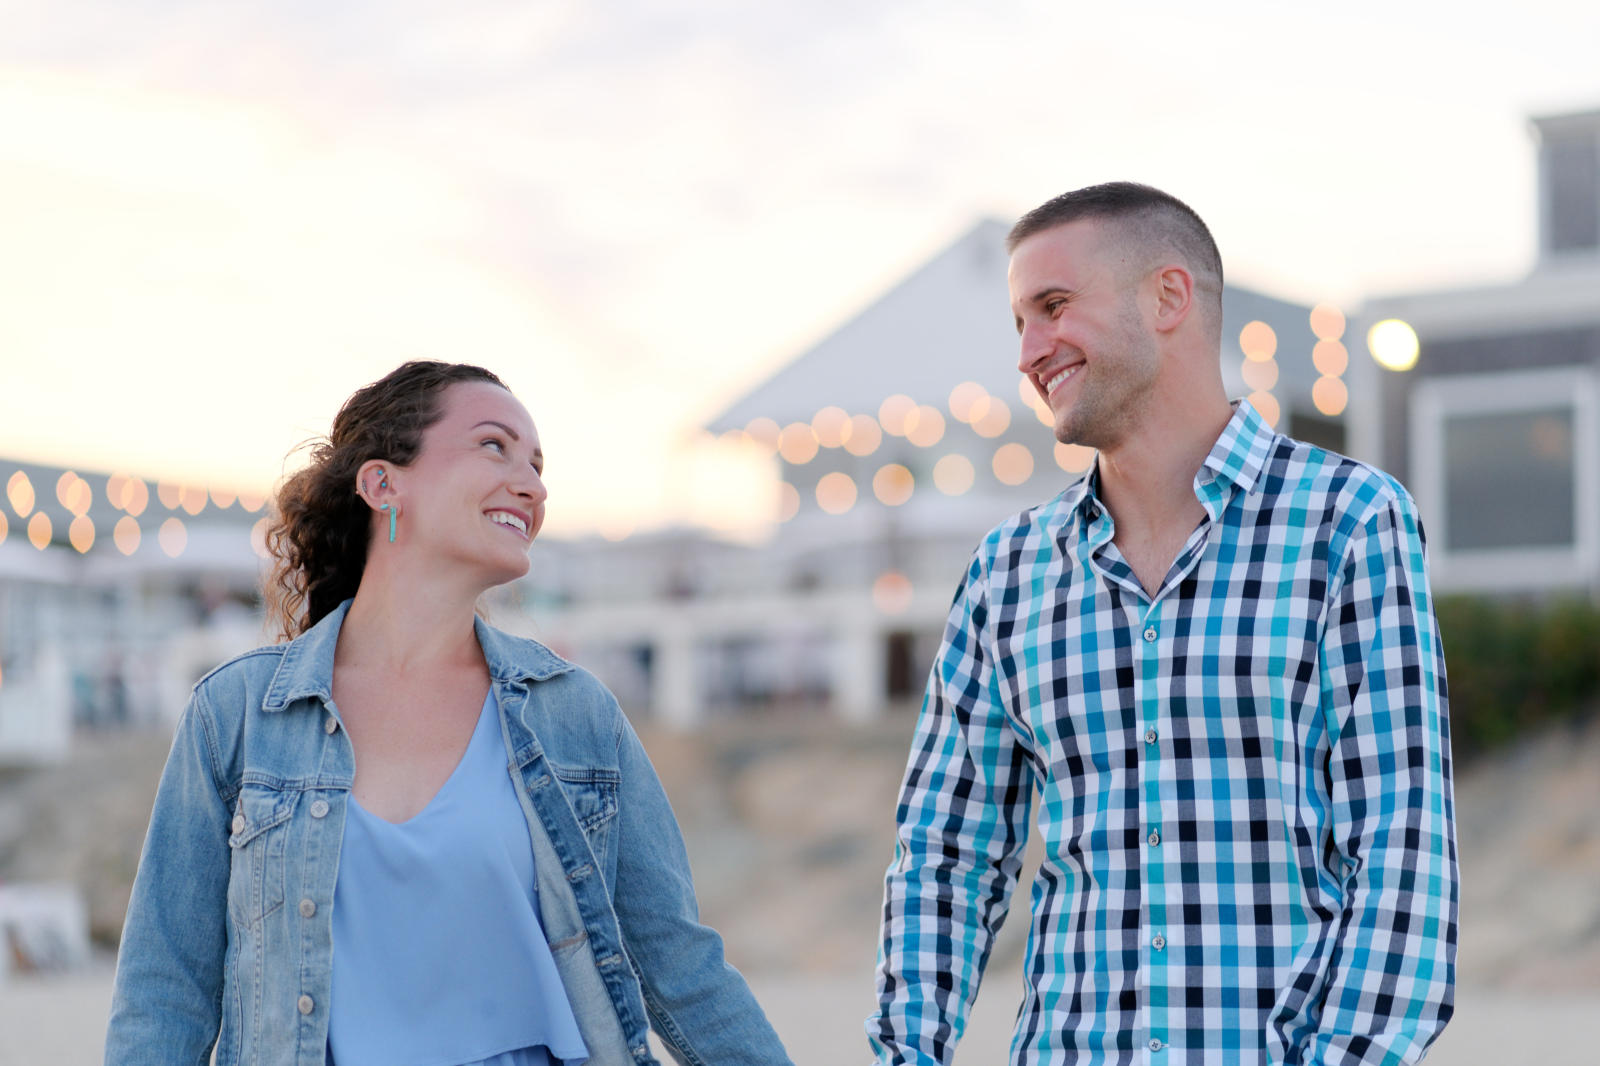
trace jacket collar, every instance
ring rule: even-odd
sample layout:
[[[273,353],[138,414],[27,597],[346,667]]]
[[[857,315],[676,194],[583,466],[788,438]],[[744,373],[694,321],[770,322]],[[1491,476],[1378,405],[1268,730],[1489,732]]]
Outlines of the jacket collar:
[[[331,702],[332,671],[339,633],[351,602],[346,600],[304,633],[287,644],[262,704],[264,711],[279,711],[301,699],[319,699],[326,703]],[[489,625],[480,618],[474,618],[475,632],[493,680],[499,683],[546,680],[572,670],[573,665],[535,641],[514,636]]]

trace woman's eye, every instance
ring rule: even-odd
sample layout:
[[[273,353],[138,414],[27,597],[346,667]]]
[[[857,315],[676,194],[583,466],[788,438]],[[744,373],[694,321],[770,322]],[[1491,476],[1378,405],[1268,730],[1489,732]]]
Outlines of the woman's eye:
[[[488,438],[480,443],[484,445],[490,446],[503,453],[505,450],[505,446],[503,442],[494,438]]]

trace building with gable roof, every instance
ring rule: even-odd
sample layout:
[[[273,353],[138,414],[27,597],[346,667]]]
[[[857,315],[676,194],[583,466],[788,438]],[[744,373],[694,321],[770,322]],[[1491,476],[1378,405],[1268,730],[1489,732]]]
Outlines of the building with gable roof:
[[[680,725],[737,708],[829,708],[848,719],[918,702],[960,570],[982,536],[1005,516],[1052,497],[1088,470],[1093,452],[1054,442],[1047,408],[1016,368],[1017,342],[1006,284],[1005,223],[985,218],[848,321],[709,421],[708,431],[766,452],[782,482],[783,515],[772,541],[757,547],[726,545],[686,532],[635,536],[620,547],[599,542],[562,545],[536,558],[536,574],[523,585],[521,606],[539,621],[538,634],[600,673],[630,708],[646,707]],[[1322,308],[1316,335],[1310,308],[1230,284],[1224,291],[1223,375],[1231,395],[1246,395],[1294,434],[1339,450],[1344,444],[1343,315]],[[1324,377],[1338,384],[1338,404],[1317,405]],[[1328,344],[1338,346],[1343,362],[1328,361]]]

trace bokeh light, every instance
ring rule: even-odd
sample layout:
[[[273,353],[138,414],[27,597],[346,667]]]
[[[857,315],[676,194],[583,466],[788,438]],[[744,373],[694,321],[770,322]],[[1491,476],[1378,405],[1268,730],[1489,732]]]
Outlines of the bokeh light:
[[[862,457],[872,454],[881,444],[883,434],[878,422],[870,415],[859,414],[852,417],[849,433],[844,443],[845,450],[854,455]]]
[[[45,512],[39,511],[32,516],[27,526],[27,533],[29,541],[36,549],[42,550],[50,544],[53,534],[53,528],[51,520]]]
[[[1312,333],[1323,341],[1339,341],[1346,327],[1346,319],[1342,311],[1334,305],[1323,303],[1314,307],[1309,314],[1309,322]]]
[[[184,523],[176,517],[170,517],[163,522],[158,531],[158,542],[163,552],[171,558],[177,558],[186,549],[188,536]]]
[[[129,515],[136,517],[140,516],[148,506],[149,498],[149,489],[144,481],[131,475],[123,478],[113,490],[108,484],[108,497],[113,505],[124,511]]]
[[[264,517],[253,524],[250,534],[250,540],[252,549],[258,557],[264,560],[270,557],[267,542],[267,533],[270,526],[270,519]]]
[[[794,485],[784,482],[779,488],[778,513],[778,521],[787,522],[793,519],[799,513],[800,499],[798,491]]]
[[[1322,376],[1312,386],[1312,396],[1313,404],[1319,412],[1326,416],[1332,417],[1341,414],[1346,408],[1348,401],[1348,389],[1338,377]]]
[[[1078,444],[1068,444],[1057,442],[1054,448],[1054,457],[1058,466],[1065,472],[1079,474],[1088,470],[1094,461],[1095,449]]]
[[[1024,444],[1013,442],[1001,446],[994,454],[992,465],[995,476],[1004,484],[1015,486],[1024,483],[1033,474],[1034,460],[1031,452]]]
[[[981,416],[973,422],[973,430],[984,438],[995,438],[1004,433],[1011,423],[1011,413],[1004,401],[997,397],[990,397]]]
[[[1340,377],[1348,367],[1348,351],[1342,343],[1335,339],[1324,339],[1314,346],[1312,356],[1313,363],[1320,374],[1333,377]]]
[[[9,533],[9,522],[4,511],[0,511],[0,544],[3,544]]]
[[[1239,346],[1242,353],[1249,361],[1265,361],[1273,357],[1277,349],[1277,339],[1274,330],[1264,322],[1255,319],[1244,326],[1239,335]]]
[[[1414,367],[1419,357],[1420,345],[1417,335],[1410,325],[1400,319],[1385,319],[1374,324],[1367,333],[1368,348],[1377,363],[1386,369],[1398,372],[1408,371]]]
[[[945,421],[940,411],[932,406],[923,405],[916,408],[906,421],[905,433],[908,440],[919,447],[931,447],[941,439],[945,432]]]
[[[1279,375],[1279,370],[1275,360],[1269,359],[1260,363],[1247,359],[1241,362],[1241,374],[1246,385],[1254,391],[1270,391],[1276,383]]]
[[[208,495],[205,489],[197,486],[187,486],[181,489],[180,500],[180,506],[187,513],[192,516],[198,515],[205,507],[208,501]]]
[[[909,578],[901,572],[891,570],[880,574],[873,584],[871,594],[874,605],[881,613],[893,615],[901,614],[909,607],[913,597],[914,587]]]
[[[58,502],[67,510],[75,516],[81,516],[88,511],[92,503],[92,490],[88,483],[74,472],[69,470],[62,473],[56,484],[56,494]]]
[[[941,458],[933,467],[933,478],[935,486],[943,493],[950,496],[959,496],[970,490],[975,481],[975,469],[971,461],[965,456],[958,453],[952,453]]]
[[[830,405],[819,410],[813,417],[811,427],[819,445],[828,448],[837,448],[843,445],[849,434],[851,425],[850,416],[841,407]]]
[[[885,465],[878,470],[873,479],[873,491],[876,498],[882,503],[888,506],[901,506],[910,499],[914,491],[915,481],[911,471],[903,465],[895,463]]]
[[[953,417],[959,421],[969,423],[982,416],[982,411],[977,409],[988,397],[987,391],[980,385],[971,381],[965,381],[954,387],[949,396],[948,407]]]
[[[73,548],[81,554],[87,553],[93,545],[95,538],[95,529],[93,521],[86,515],[79,514],[70,524],[68,530],[68,539]]]
[[[181,504],[183,492],[182,487],[178,484],[166,481],[160,481],[157,488],[157,496],[162,505],[169,510],[178,510]]]
[[[904,436],[907,419],[916,409],[917,405],[910,397],[903,394],[894,394],[884,400],[880,406],[878,413],[878,420],[884,432],[897,436]]]
[[[210,492],[210,497],[213,504],[220,509],[225,509],[231,506],[237,498],[237,494],[231,490],[212,488]]]
[[[810,424],[803,422],[794,422],[784,428],[780,437],[779,452],[785,461],[793,465],[803,465],[815,457],[818,451],[818,442]]]
[[[848,475],[841,472],[833,472],[822,476],[816,487],[815,494],[819,507],[827,513],[836,515],[848,512],[854,505],[857,499],[857,488],[854,481]]]
[[[751,441],[764,450],[767,455],[773,455],[777,453],[781,435],[780,426],[772,419],[764,416],[760,416],[750,420],[745,427],[745,431]]]
[[[260,493],[241,491],[238,495],[238,502],[242,509],[250,513],[255,513],[263,507],[266,501],[265,495]]]
[[[1246,398],[1252,407],[1257,411],[1268,425],[1276,428],[1281,414],[1278,402],[1270,392],[1253,392]]]
[[[133,517],[124,515],[115,525],[113,531],[113,542],[118,551],[125,556],[131,556],[138,548],[141,540],[142,534],[138,520]]]
[[[19,470],[12,474],[7,484],[7,498],[18,517],[27,517],[31,512],[35,504],[35,492],[31,482],[25,473]]]

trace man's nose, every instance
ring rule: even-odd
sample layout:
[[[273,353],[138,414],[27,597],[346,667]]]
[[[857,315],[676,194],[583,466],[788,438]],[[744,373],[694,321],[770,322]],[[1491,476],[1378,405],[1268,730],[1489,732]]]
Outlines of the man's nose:
[[[1018,370],[1026,375],[1043,363],[1052,353],[1054,345],[1046,330],[1036,324],[1024,323],[1020,335]]]

